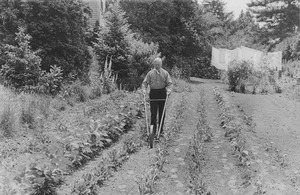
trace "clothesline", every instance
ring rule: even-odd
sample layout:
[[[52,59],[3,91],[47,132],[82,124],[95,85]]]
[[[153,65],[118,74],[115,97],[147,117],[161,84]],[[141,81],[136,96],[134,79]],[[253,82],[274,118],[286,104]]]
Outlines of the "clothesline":
[[[224,70],[228,70],[228,67],[230,63],[234,60],[241,61],[248,61],[252,63],[254,67],[254,69],[259,70],[263,66],[267,66],[272,69],[277,70],[281,70],[282,68],[282,51],[265,53],[254,49],[242,46],[233,50],[223,49],[225,48],[220,48],[218,49],[213,47],[212,50],[212,54],[211,65],[216,67],[217,69]],[[264,57],[265,58],[269,59],[267,61],[268,63],[263,62]]]

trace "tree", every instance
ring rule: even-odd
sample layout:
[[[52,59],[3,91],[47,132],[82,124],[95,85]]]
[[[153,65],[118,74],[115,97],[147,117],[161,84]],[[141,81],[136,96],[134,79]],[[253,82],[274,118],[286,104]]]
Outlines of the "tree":
[[[227,12],[225,11],[225,7],[226,3],[221,0],[204,0],[203,3],[203,7],[205,12],[210,12],[217,16],[217,18],[224,22],[225,22],[232,19],[233,13],[234,12]]]
[[[296,30],[300,31],[300,4],[298,0],[256,0],[248,4],[251,10],[256,16],[257,22],[264,24],[265,32],[265,37],[270,37],[265,42],[272,43],[277,43],[294,33]]]
[[[174,13],[171,6],[171,1],[160,1],[162,0],[154,1],[142,0],[136,1],[128,0],[120,1],[120,5],[125,12],[126,17],[128,18],[128,22],[133,32],[140,34],[143,40],[148,43],[152,42],[156,42],[160,43],[160,50],[162,50],[162,46],[169,41],[168,37],[169,31],[168,25],[172,14]]]
[[[282,57],[284,61],[299,61],[300,59],[300,32],[299,32],[294,35],[290,37],[283,39],[283,41],[276,45],[275,50],[276,51],[281,51],[283,52],[283,56]]]
[[[109,10],[105,17],[105,25],[100,27],[97,40],[94,44],[95,53],[98,57],[100,64],[100,70],[103,71],[104,69],[104,62],[107,57],[111,57],[112,61],[112,69],[114,74],[118,74],[118,78],[117,82],[118,84],[122,83],[122,88],[126,89],[131,90],[135,89],[141,86],[142,79],[150,68],[150,59],[157,55],[158,45],[153,43],[144,43],[137,33],[133,33],[131,30],[124,12],[117,2]]]
[[[28,28],[28,33],[32,36],[31,47],[36,50],[41,50],[40,55],[42,59],[42,70],[50,71],[51,65],[56,65],[61,66],[65,77],[71,74],[76,77],[82,77],[87,71],[91,58],[86,41],[86,32],[88,28],[88,15],[90,12],[89,7],[80,0],[62,0],[58,1],[54,0],[41,0],[37,1],[28,1],[28,8],[26,12],[25,20]]]
[[[154,42],[159,44],[159,51],[162,56],[166,57],[164,63],[164,68],[171,69],[176,66],[177,66],[188,73],[190,69],[188,61],[196,59],[196,53],[199,54],[197,50],[194,50],[195,46],[198,42],[195,37],[193,32],[187,32],[192,29],[188,27],[190,22],[193,18],[198,5],[196,1],[192,0],[177,0],[165,1],[161,0],[157,1],[135,1],[126,0],[119,2],[124,9],[129,22],[134,32],[140,33],[143,40],[149,43]]]
[[[235,49],[237,47],[242,46],[240,45],[258,49],[264,49],[263,45],[260,44],[260,40],[261,41],[263,37],[261,37],[261,31],[259,27],[258,23],[255,22],[254,17],[250,12],[251,11],[246,11],[245,13],[242,11],[239,17],[235,20],[231,22],[231,32],[227,40],[227,48],[231,49]]]
[[[112,57],[112,69],[114,73],[118,74],[118,77],[122,80],[129,76],[129,56],[130,54],[129,41],[133,34],[130,30],[124,11],[121,9],[118,3],[113,5],[112,10],[107,13],[105,17],[106,21],[104,26],[99,33],[97,41],[94,44],[95,51],[98,58],[101,66],[101,70],[103,70],[104,66],[105,59],[108,57]]]
[[[0,21],[3,25],[0,25],[0,36],[4,43],[15,45],[14,40],[18,26],[26,26],[28,34],[32,37],[30,45],[33,50],[40,50],[39,54],[42,59],[41,66],[42,70],[50,71],[52,65],[58,65],[63,69],[64,77],[66,77],[71,74],[76,77],[81,77],[86,73],[91,59],[86,42],[87,30],[89,26],[88,21],[90,10],[87,5],[80,0],[39,0],[35,1],[13,0],[4,0],[0,2]]]
[[[18,44],[17,46],[9,45],[5,45],[6,63],[2,67],[0,72],[6,81],[6,84],[10,85],[16,88],[21,88],[27,86],[37,86],[41,69],[40,68],[41,58],[37,55],[38,51],[32,51],[29,44],[31,36],[25,33],[25,28],[20,27],[18,33],[16,33],[16,40]]]

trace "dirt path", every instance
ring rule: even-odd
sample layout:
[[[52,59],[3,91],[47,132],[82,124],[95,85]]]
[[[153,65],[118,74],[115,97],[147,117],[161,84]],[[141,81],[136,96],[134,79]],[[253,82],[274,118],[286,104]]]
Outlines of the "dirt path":
[[[189,172],[187,164],[186,159],[187,152],[192,141],[193,137],[196,132],[199,115],[197,112],[197,106],[199,102],[200,92],[199,83],[197,82],[191,85],[192,92],[186,95],[186,109],[183,115],[184,119],[184,122],[179,133],[176,137],[170,148],[168,150],[167,162],[164,168],[164,173],[158,185],[158,195],[165,195],[174,194],[179,195],[188,194],[192,194],[192,193],[189,187]]]

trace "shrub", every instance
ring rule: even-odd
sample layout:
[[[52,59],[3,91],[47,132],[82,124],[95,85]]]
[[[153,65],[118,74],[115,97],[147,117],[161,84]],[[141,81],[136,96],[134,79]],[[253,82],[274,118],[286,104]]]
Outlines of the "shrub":
[[[227,72],[229,88],[232,91],[239,91],[244,90],[245,86],[245,82],[249,79],[254,70],[253,68],[253,64],[247,61],[232,61],[229,66],[228,68],[228,72]]]
[[[50,71],[51,72],[41,71],[39,80],[38,87],[37,91],[40,93],[48,94],[52,95],[56,95],[60,91],[63,79],[63,75],[62,70],[61,68],[55,65],[53,67],[52,65]]]

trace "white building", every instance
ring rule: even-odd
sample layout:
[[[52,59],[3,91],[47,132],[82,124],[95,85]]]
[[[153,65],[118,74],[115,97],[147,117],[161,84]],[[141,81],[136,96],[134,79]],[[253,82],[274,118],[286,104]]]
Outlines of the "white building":
[[[106,0],[84,0],[82,1],[87,2],[92,11],[92,15],[90,19],[91,23],[94,24],[97,20],[101,22],[102,18],[102,13],[105,12],[105,7],[107,7],[103,5],[106,5]]]

